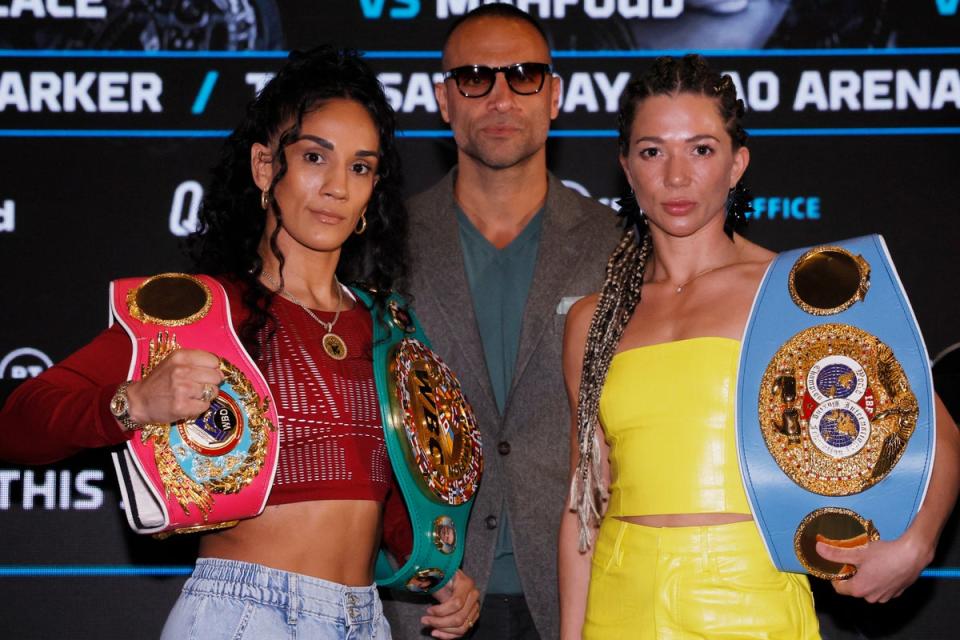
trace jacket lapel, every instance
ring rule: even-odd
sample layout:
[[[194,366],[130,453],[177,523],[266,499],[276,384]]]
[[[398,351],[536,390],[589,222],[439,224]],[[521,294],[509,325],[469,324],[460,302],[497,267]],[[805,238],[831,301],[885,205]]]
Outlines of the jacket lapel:
[[[480,415],[493,416],[497,413],[475,315],[472,297],[466,275],[454,204],[453,190],[454,168],[433,191],[434,199],[419,213],[421,217],[414,229],[415,236],[412,243],[413,259],[419,262],[418,271],[421,275],[421,295],[429,299],[429,305],[436,309],[439,322],[433,323],[429,337],[442,358],[449,361],[452,356],[445,354],[447,350],[457,350],[462,358],[463,366],[456,369],[464,388],[474,391],[468,398]],[[414,306],[423,305],[426,301],[414,300]],[[480,390],[479,398],[475,390]]]
[[[584,221],[584,215],[576,200],[570,198],[560,180],[551,174],[546,208],[533,278],[524,311],[518,355],[507,403],[509,407],[513,393],[547,328],[555,321],[558,304],[566,293],[568,284],[576,274],[584,257],[583,234],[572,233],[573,228]],[[587,256],[593,260],[597,256]],[[562,366],[558,360],[556,367]]]

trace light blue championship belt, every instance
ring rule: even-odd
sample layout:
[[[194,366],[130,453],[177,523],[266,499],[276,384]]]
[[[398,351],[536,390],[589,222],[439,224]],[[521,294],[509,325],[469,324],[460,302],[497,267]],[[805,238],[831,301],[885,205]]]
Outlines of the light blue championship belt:
[[[781,253],[771,264],[756,296],[742,344],[737,399],[738,446],[742,473],[753,514],[775,566],[782,571],[805,572],[826,579],[845,579],[855,574],[855,567],[828,561],[815,552],[818,540],[848,548],[879,539],[892,540],[902,535],[921,506],[933,467],[935,436],[932,382],[927,352],[914,315],[881,236],[871,235],[827,245]]]
[[[480,433],[475,417],[455,375],[429,347],[429,342],[403,299],[395,294],[390,297],[385,315],[377,313],[370,294],[358,289],[351,289],[373,312],[373,365],[388,454],[409,513],[413,534],[413,546],[409,558],[399,567],[381,550],[375,567],[375,580],[379,586],[415,592],[433,593],[447,582],[461,564],[467,521],[481,476],[483,463]]]

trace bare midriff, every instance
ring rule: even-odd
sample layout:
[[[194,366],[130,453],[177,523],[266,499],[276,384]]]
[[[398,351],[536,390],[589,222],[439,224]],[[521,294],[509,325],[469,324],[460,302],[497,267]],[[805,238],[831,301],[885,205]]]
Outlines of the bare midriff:
[[[663,514],[636,516],[617,516],[617,519],[633,524],[651,527],[683,527],[721,525],[753,520],[751,514],[731,513],[696,513],[694,514]]]
[[[298,573],[349,586],[365,586],[373,583],[373,569],[380,541],[382,504],[376,501],[354,500],[322,500],[269,506],[257,517],[242,521],[236,527],[205,535],[200,541],[199,556],[227,559],[260,564],[271,568]]]

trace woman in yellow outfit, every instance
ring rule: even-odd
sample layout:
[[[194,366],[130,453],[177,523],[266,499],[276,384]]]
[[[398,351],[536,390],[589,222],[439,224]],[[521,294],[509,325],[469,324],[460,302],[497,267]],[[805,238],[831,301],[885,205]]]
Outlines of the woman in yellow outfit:
[[[574,422],[572,433],[572,508],[563,515],[560,532],[561,629],[563,638],[642,639],[819,638],[818,625],[807,577],[774,569],[753,520],[740,477],[735,442],[734,407],[740,340],[759,283],[774,254],[734,233],[743,219],[739,183],[749,161],[740,102],[730,78],[713,72],[701,56],[662,58],[624,91],[619,116],[620,161],[637,202],[627,204],[628,229],[610,259],[603,291],[579,301],[570,311],[565,334],[564,369]],[[840,592],[882,602],[899,595],[931,560],[940,531],[957,495],[960,444],[955,425],[937,399],[937,458],[925,503],[910,528],[898,539],[847,550],[818,545],[822,556],[859,567],[855,578],[833,585]]]

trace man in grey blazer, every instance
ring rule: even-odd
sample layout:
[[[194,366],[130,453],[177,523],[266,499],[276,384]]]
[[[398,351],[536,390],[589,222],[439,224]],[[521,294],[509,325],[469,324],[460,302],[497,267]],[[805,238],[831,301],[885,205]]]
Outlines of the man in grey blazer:
[[[479,419],[486,464],[466,535],[464,569],[485,596],[471,638],[556,638],[559,632],[556,563],[557,533],[568,485],[570,418],[562,379],[561,348],[566,309],[575,298],[600,289],[607,257],[620,235],[611,210],[570,190],[547,171],[545,145],[551,120],[559,113],[560,81],[549,72],[550,50],[542,29],[531,17],[507,4],[481,5],[454,24],[443,47],[443,67],[448,77],[435,88],[443,119],[450,124],[458,149],[458,165],[435,186],[410,201],[412,274],[410,284],[416,311],[435,349],[456,372]],[[384,603],[396,639],[421,637],[423,605],[397,597]]]

